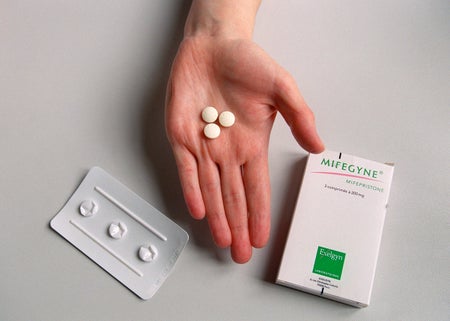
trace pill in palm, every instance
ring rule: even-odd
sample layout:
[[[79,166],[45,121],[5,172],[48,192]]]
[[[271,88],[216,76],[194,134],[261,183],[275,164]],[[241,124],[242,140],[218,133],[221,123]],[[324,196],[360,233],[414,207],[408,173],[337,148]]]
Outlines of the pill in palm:
[[[218,112],[215,108],[211,106],[207,106],[207,107],[203,109],[201,116],[204,121],[208,123],[211,123],[215,122],[218,116]]]
[[[211,124],[207,124],[204,129],[204,133],[207,138],[213,139],[217,138],[220,134],[220,128],[217,124],[209,123]]]
[[[219,117],[219,123],[224,127],[231,127],[235,122],[235,117],[233,113],[229,111],[225,111],[221,113]]]

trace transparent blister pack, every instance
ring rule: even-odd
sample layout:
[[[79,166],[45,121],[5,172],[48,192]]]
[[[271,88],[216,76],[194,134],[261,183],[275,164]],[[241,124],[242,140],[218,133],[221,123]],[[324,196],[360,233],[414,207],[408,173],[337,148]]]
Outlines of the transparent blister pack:
[[[142,299],[148,299],[152,297],[168,276],[188,241],[188,234],[179,226],[102,169],[94,166],[89,172],[75,192],[58,214],[51,220],[50,226],[63,237]]]

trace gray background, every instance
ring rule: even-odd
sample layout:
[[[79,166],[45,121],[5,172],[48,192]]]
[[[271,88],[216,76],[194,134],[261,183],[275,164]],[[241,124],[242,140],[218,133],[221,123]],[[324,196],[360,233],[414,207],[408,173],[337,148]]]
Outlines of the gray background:
[[[163,122],[164,89],[171,61],[179,42],[189,2],[171,0],[31,1],[0,1],[0,209],[1,217],[0,248],[0,320],[442,320],[449,319],[449,129],[449,2],[416,0],[264,1],[258,15],[254,39],[294,75],[306,99],[315,112],[319,130],[328,148],[380,161],[395,162],[396,168],[381,248],[371,306],[360,310],[273,284],[298,190],[306,153],[298,147],[281,117],[277,117],[270,144],[270,165],[272,188],[272,236],[267,248],[255,252],[252,261],[245,265],[233,264],[227,250],[218,250],[213,246],[206,223],[192,220],[186,212],[173,159],[165,137]],[[186,229],[191,240],[172,274],[152,300],[141,301],[49,228],[48,223],[68,199],[90,167],[101,166]]]

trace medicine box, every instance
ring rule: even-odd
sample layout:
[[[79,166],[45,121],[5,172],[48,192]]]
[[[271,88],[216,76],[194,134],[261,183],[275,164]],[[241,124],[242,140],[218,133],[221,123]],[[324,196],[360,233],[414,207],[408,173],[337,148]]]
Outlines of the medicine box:
[[[394,168],[392,166],[337,152],[326,151],[320,154],[309,155],[282,260],[276,282],[280,284],[357,307],[369,306],[388,199]]]

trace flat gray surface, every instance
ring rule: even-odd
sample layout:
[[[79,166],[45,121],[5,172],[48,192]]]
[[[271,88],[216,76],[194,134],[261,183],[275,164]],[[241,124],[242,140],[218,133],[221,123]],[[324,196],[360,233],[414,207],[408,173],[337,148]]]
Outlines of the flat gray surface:
[[[272,237],[266,249],[255,251],[252,261],[245,265],[232,264],[227,251],[218,250],[213,246],[206,223],[190,219],[184,205],[173,160],[163,129],[163,98],[170,62],[175,52],[189,4],[176,0],[88,1],[6,1],[0,2],[0,208],[2,229],[0,235],[0,320],[442,320],[449,319],[449,189],[449,67],[450,45],[449,2],[415,0],[381,1],[265,1],[259,11],[254,39],[294,75],[306,99],[315,112],[319,130],[328,148],[380,161],[395,162],[396,168],[381,248],[371,306],[360,310],[275,285],[274,281],[300,181],[305,154],[296,144],[280,116],[275,123],[270,148],[270,165],[272,185]],[[143,302],[49,228],[48,223],[68,199],[90,167],[101,166],[188,231],[191,240],[172,274],[153,299]]]

